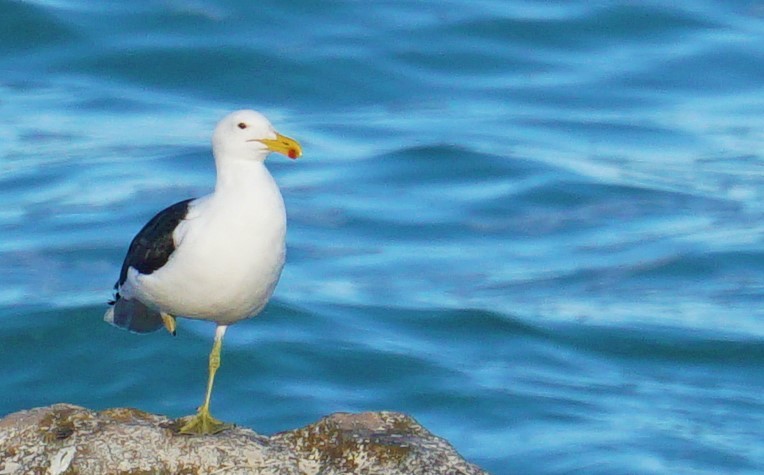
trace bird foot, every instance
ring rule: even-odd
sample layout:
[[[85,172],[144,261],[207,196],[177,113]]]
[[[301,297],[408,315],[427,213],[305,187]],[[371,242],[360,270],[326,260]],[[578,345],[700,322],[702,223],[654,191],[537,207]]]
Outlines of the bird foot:
[[[162,311],[161,316],[164,326],[169,333],[174,336],[176,335],[176,327],[177,329],[176,317],[163,312]]]
[[[234,427],[234,425],[222,422],[212,417],[208,410],[200,409],[196,415],[187,417],[182,419],[183,425],[178,429],[178,433],[184,435],[209,435],[216,434]]]

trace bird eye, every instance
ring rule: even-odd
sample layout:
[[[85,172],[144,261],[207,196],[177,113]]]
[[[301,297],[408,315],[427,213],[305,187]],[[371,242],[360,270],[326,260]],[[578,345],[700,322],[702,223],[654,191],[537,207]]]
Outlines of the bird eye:
[[[245,123],[241,122],[238,125],[238,126],[240,129],[244,129],[248,126]]]

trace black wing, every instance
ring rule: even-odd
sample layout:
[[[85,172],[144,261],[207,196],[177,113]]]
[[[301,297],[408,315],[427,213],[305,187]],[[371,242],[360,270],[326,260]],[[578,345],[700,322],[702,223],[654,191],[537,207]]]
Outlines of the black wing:
[[[150,274],[164,265],[176,248],[173,239],[173,232],[178,225],[187,215],[190,203],[194,199],[188,199],[172,205],[161,211],[148,222],[132,240],[120,272],[119,280],[115,288],[124,284],[129,267],[133,267],[142,274]]]

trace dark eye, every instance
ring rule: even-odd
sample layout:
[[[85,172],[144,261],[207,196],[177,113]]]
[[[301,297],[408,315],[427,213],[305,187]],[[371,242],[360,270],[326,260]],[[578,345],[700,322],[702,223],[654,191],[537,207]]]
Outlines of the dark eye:
[[[247,124],[246,124],[242,122],[241,121],[238,125],[238,127],[241,129],[243,129],[247,128]]]

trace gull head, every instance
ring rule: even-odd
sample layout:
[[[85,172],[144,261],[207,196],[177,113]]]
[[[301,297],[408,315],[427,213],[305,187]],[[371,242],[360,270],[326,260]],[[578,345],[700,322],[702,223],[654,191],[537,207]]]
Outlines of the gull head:
[[[264,161],[271,152],[277,152],[294,159],[298,158],[302,153],[301,146],[296,140],[280,134],[276,131],[268,119],[260,113],[252,110],[240,110],[232,113],[223,118],[217,125],[214,131],[212,140],[213,150],[216,159],[229,158]]]

